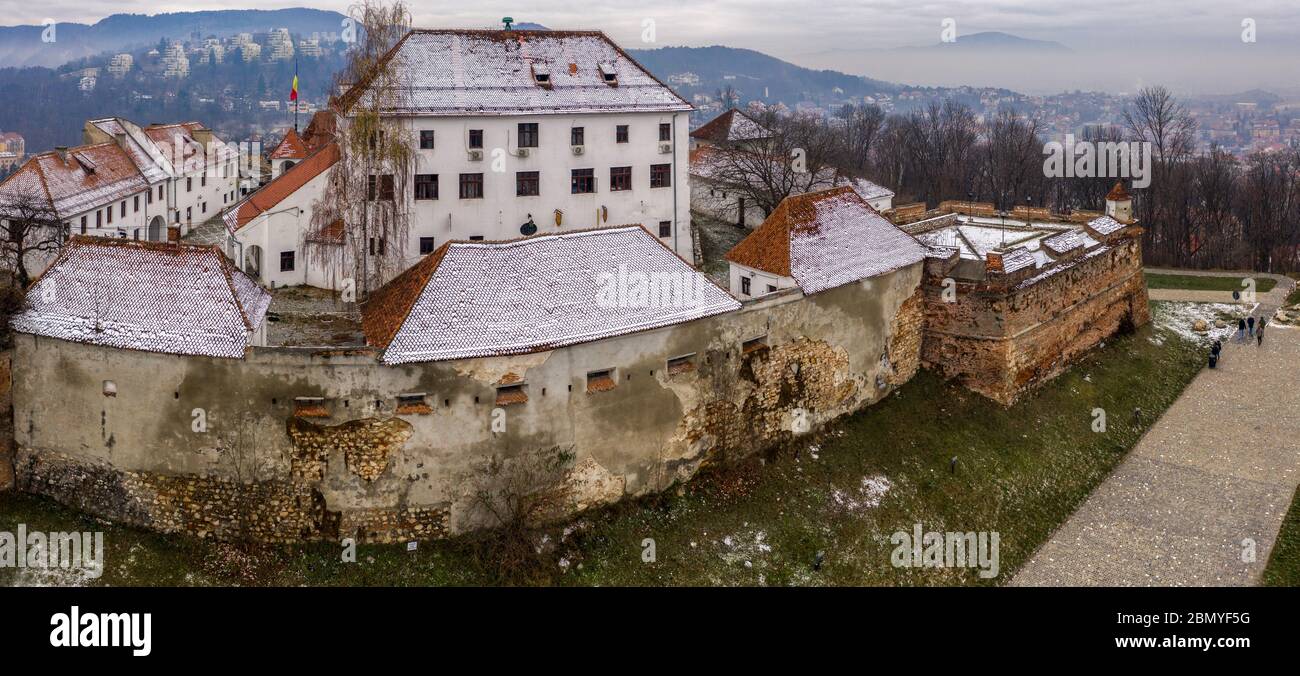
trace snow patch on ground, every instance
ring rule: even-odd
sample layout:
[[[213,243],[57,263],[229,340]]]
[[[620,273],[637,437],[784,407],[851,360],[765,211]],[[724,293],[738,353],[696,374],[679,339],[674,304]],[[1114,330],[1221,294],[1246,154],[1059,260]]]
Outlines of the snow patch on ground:
[[[1150,339],[1156,344],[1163,344],[1166,335],[1172,334],[1186,341],[1210,345],[1216,338],[1226,343],[1236,330],[1236,318],[1246,316],[1250,308],[1239,304],[1221,303],[1203,303],[1167,301],[1152,303],[1152,323],[1156,331]],[[1205,333],[1196,331],[1193,326],[1198,319],[1206,322],[1209,328]],[[1215,327],[1216,319],[1224,319],[1227,324],[1223,329]]]
[[[880,475],[875,476],[863,477],[858,487],[847,491],[837,489],[832,492],[832,499],[839,508],[845,511],[855,512],[878,507],[884,496],[889,492],[893,485],[887,477]]]

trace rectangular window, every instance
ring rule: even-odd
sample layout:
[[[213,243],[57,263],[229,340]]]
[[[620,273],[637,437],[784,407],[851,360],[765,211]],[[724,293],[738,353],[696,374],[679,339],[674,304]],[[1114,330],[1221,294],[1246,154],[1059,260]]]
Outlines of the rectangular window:
[[[625,167],[611,167],[610,172],[610,191],[620,191],[631,190],[632,186],[632,168],[629,166]]]
[[[435,174],[415,174],[414,198],[417,200],[431,200],[438,199],[438,176]]]
[[[432,407],[426,402],[426,393],[410,393],[397,395],[397,406],[395,411],[397,414],[410,415],[426,415],[432,413]]]
[[[459,195],[461,199],[476,199],[484,197],[483,173],[470,173],[468,174],[460,174]]]
[[[468,140],[469,148],[474,149],[479,149],[483,148],[483,130],[479,129],[471,129],[469,132],[469,138]]]
[[[383,257],[386,253],[386,237],[379,237],[378,239],[371,237],[368,241],[368,245],[369,255],[373,256],[378,255]]]
[[[133,239],[135,240],[139,240],[140,238],[140,231],[138,228],[133,231]]]
[[[695,354],[691,354],[669,359],[667,362],[668,375],[674,375],[695,370],[694,358]]]
[[[206,173],[200,176],[200,183],[201,187],[206,187]]]
[[[146,203],[148,204],[152,204],[154,200],[152,188],[146,192],[146,198],[147,196]]]
[[[113,220],[113,210],[110,205],[109,207],[105,209],[106,215],[106,220],[107,224],[112,224]]]
[[[517,192],[517,196],[538,196],[540,193],[540,180],[538,171],[525,171],[516,173]]]
[[[599,392],[609,391],[616,387],[616,382],[613,369],[601,370],[587,373],[587,386],[586,390],[588,394]]]
[[[187,184],[186,191],[191,193],[192,189],[192,177],[187,177]]]
[[[770,285],[766,285],[766,292],[769,293],[773,293],[777,291],[777,287],[769,284]]]
[[[627,143],[629,136],[629,125],[616,125],[616,143]]]
[[[533,148],[538,147],[539,138],[538,123],[518,123],[518,146],[521,148]]]
[[[103,214],[102,210],[96,212],[96,229],[103,227]]]
[[[186,214],[185,219],[187,223],[192,221],[192,207],[186,207]]]
[[[496,391],[495,406],[503,406],[527,403],[528,399],[523,383],[498,387]]]
[[[87,233],[87,216],[80,216],[80,233],[84,235]]]
[[[120,204],[120,217],[125,218],[127,214],[127,205],[124,199]]]
[[[672,237],[672,225],[671,221],[660,221],[658,229],[659,231],[659,237],[663,238]]]
[[[659,123],[659,142],[671,141],[671,123]]]
[[[595,193],[595,184],[594,169],[572,169],[571,186],[571,193],[576,194]]]
[[[422,255],[426,255],[432,253],[435,249],[435,237],[419,237],[419,253]]]
[[[741,291],[742,295],[748,296],[752,295],[751,292],[751,279],[747,277],[741,277]]]
[[[394,177],[390,174],[376,176],[372,175],[368,177],[368,184],[367,197],[368,201],[374,201],[377,199],[384,201],[393,201],[394,197]]]
[[[287,271],[293,271],[295,264],[295,251],[284,251],[280,253],[280,269],[282,272]]]
[[[571,127],[571,146],[580,146],[584,145],[585,133],[584,127]]]
[[[158,188],[158,199],[163,201],[164,197],[164,185],[159,185]]]
[[[421,130],[419,138],[420,149],[434,149],[434,143],[435,135],[433,130]]]
[[[133,197],[133,213],[138,213],[140,204],[139,196],[137,195]]]
[[[484,236],[480,235],[469,236],[469,241],[482,241],[484,240]]]
[[[671,187],[671,164],[656,164],[651,166],[651,177],[650,184],[651,188]]]

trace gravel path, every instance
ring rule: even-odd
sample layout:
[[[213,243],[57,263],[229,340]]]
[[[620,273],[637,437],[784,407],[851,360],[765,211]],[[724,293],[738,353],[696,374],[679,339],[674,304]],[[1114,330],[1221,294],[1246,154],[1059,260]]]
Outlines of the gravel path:
[[[1040,549],[1009,583],[1014,586],[1080,586],[1251,585],[1258,582],[1300,477],[1300,390],[1294,386],[1300,369],[1300,329],[1270,325],[1263,345],[1228,343],[1218,369],[1202,371],[1114,471]],[[1283,276],[1274,290],[1259,296],[1255,315],[1272,315],[1295,283]],[[1206,274],[1170,270],[1176,274]]]

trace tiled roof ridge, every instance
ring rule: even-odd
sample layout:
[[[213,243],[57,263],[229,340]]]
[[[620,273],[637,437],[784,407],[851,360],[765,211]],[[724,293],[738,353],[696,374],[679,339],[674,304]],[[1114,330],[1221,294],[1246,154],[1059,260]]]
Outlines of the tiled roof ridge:
[[[625,51],[623,47],[600,30],[511,30],[452,28],[412,28],[383,55],[377,61],[373,70],[341,95],[330,100],[331,107],[345,113],[352,107],[363,94],[365,88],[373,79],[375,72],[387,65],[412,35],[469,35],[506,41],[516,41],[518,37],[531,35],[546,38],[587,37],[599,38],[612,47],[621,58],[625,59],[666,90],[682,104],[693,108],[693,105],[642,64]]]
[[[453,242],[448,241],[439,246],[436,250],[376,290],[365,302],[362,314],[362,328],[367,344],[386,350],[408,319],[413,308]],[[399,321],[391,321],[395,317],[400,317]],[[372,307],[380,307],[373,312]]]

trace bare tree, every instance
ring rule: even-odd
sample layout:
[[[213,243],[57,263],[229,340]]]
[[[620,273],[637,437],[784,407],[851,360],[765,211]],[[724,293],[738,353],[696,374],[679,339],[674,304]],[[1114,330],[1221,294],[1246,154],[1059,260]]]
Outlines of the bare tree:
[[[1029,193],[1038,193],[1043,180],[1041,165],[1042,145],[1035,121],[1019,117],[1014,110],[1005,109],[999,112],[983,127],[983,139],[978,155],[979,167],[978,184],[981,194],[989,195],[998,209],[1009,209],[1014,205],[1024,203]]]
[[[885,115],[882,109],[874,105],[854,105],[850,104],[843,107],[838,113],[843,125],[842,134],[842,166],[858,172],[866,172],[870,167],[872,152],[876,142],[885,123]]]
[[[42,260],[51,258],[59,252],[68,236],[67,227],[59,218],[57,213],[47,199],[33,190],[15,188],[0,192],[0,220],[3,224],[5,236],[1,253],[4,265],[22,288],[31,282],[31,277],[28,265],[33,259]]]
[[[313,210],[313,232],[304,243],[313,262],[324,267],[352,264],[357,270],[344,272],[355,275],[358,300],[364,300],[371,291],[405,268],[410,216],[411,184],[415,160],[411,130],[402,118],[389,113],[406,108],[412,94],[409,69],[394,57],[394,48],[410,30],[410,14],[401,0],[385,5],[379,0],[364,0],[348,10],[358,27],[357,40],[348,51],[348,61],[336,77],[336,91],[346,92],[330,102],[338,120],[334,140],[340,157],[332,168],[327,192]],[[341,229],[337,237],[324,235],[336,223]]]

